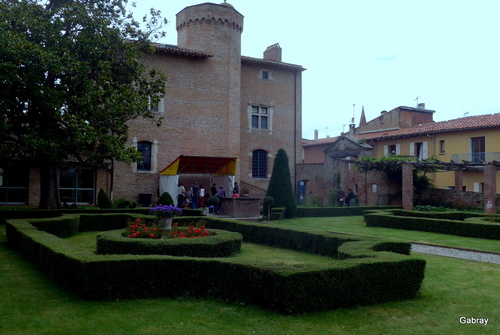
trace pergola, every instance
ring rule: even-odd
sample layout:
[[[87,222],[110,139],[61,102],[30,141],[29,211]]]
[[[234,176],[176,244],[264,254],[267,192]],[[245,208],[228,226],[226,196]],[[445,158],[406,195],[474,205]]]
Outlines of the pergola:
[[[359,161],[342,159],[342,162],[362,166],[364,170],[377,170],[381,171],[385,167],[402,168],[402,200],[404,209],[413,209],[413,169],[418,167],[421,171],[428,172],[434,172],[455,171],[455,190],[461,190],[463,185],[463,172],[467,170],[484,174],[484,210],[485,214],[496,214],[496,172],[500,167],[500,162],[494,160],[491,162],[477,161],[479,162],[462,161],[461,163],[452,161],[448,162],[425,160],[421,160],[407,161],[403,160],[383,161]]]

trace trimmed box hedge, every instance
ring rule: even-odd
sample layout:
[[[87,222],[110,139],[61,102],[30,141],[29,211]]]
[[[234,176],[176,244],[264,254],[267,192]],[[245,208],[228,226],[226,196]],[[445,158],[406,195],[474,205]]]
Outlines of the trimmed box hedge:
[[[370,207],[366,206],[354,206],[352,207],[347,206],[343,207],[298,207],[296,217],[325,217],[348,216],[357,216],[363,215],[364,211],[369,210],[399,209],[403,207],[399,206],[374,206]]]
[[[148,215],[149,211],[149,207],[141,207],[130,209],[83,209],[79,208],[73,209],[46,210],[34,209],[25,209],[21,206],[19,209],[13,210],[0,210],[0,224],[5,224],[8,219],[42,218],[50,218],[66,214],[111,214],[109,213],[117,214],[134,213],[137,215]],[[195,209],[187,208],[182,210],[184,216],[204,216],[202,209]]]
[[[220,257],[228,257],[240,251],[242,239],[241,234],[222,230],[210,229],[211,236],[206,236],[202,238],[143,239],[143,238],[132,239],[124,236],[123,229],[103,232],[97,236],[97,254],[124,254],[147,255],[165,255],[178,256],[201,257],[213,258]]]
[[[367,226],[374,227],[380,227],[430,232],[468,237],[500,240],[500,224],[482,221],[480,218],[484,216],[472,213],[454,212],[423,212],[413,211],[392,210],[388,211],[369,211],[365,212],[364,219]]]
[[[270,310],[286,314],[304,313],[360,305],[365,305],[392,300],[413,298],[420,288],[424,277],[425,261],[418,258],[387,251],[409,252],[409,243],[389,243],[381,239],[348,236],[304,229],[288,229],[257,223],[249,223],[226,219],[203,218],[206,228],[221,229],[241,233],[244,241],[269,245],[333,257],[331,264],[323,266],[281,267],[240,263],[237,257],[221,258],[204,258],[151,255],[99,255],[79,247],[66,240],[36,228],[29,219],[8,220],[6,228],[9,243],[50,277],[61,287],[90,300],[117,299],[141,299],[160,296],[169,297],[189,296],[194,297],[211,297],[227,301],[248,303]],[[116,220],[105,214],[101,220],[100,228],[104,230],[116,225]],[[51,222],[58,225],[75,219],[60,220],[48,219],[46,223],[37,222],[38,227],[49,227]],[[181,225],[200,218],[183,217],[177,220]],[[134,215],[122,217],[124,227]],[[105,227],[105,222],[109,222],[111,227]],[[139,282],[142,289],[137,289]]]

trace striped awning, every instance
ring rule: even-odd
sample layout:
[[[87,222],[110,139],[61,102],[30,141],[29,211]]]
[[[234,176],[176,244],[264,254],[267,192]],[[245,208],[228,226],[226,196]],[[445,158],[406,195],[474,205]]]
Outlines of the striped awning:
[[[164,169],[159,173],[162,175],[195,174],[231,175],[235,175],[237,157],[216,157],[194,156],[185,156],[181,155]]]

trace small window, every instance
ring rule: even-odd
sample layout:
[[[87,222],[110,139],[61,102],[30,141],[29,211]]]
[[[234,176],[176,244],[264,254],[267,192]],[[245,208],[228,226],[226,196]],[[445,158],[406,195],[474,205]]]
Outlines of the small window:
[[[260,79],[265,81],[269,81],[273,80],[272,74],[273,73],[267,70],[262,70],[260,71],[259,72],[259,77]]]
[[[444,154],[445,152],[445,142],[444,140],[440,140],[439,145],[439,150],[440,154]]]
[[[142,161],[137,163],[137,170],[140,171],[151,171],[151,144],[152,143],[143,141],[144,142],[138,142],[137,145],[137,150],[141,153],[143,157]]]
[[[149,99],[149,108],[151,112],[156,113],[161,113],[163,112],[163,108],[164,98],[161,96],[156,96],[154,97],[150,96]]]
[[[396,145],[389,145],[389,155],[396,155],[397,153],[397,149]]]
[[[372,193],[374,194],[378,193],[378,185],[376,184],[372,184]]]

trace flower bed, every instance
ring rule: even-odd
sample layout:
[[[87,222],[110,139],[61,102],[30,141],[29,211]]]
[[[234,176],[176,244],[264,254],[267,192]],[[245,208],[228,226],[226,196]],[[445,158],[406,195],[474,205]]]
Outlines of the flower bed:
[[[210,234],[206,234],[208,230],[191,226],[189,227],[177,227],[170,231],[166,231],[167,237],[161,238],[162,230],[158,229],[153,233],[145,232],[139,234],[143,234],[146,238],[138,238],[138,234],[135,238],[131,238],[122,230],[117,230],[102,232],[97,237],[97,254],[163,255],[199,257],[228,257],[240,251],[242,239],[241,234],[222,230],[210,229]],[[196,235],[203,236],[203,238],[196,238]],[[159,235],[160,238],[154,238]],[[169,238],[169,234],[173,235]]]

